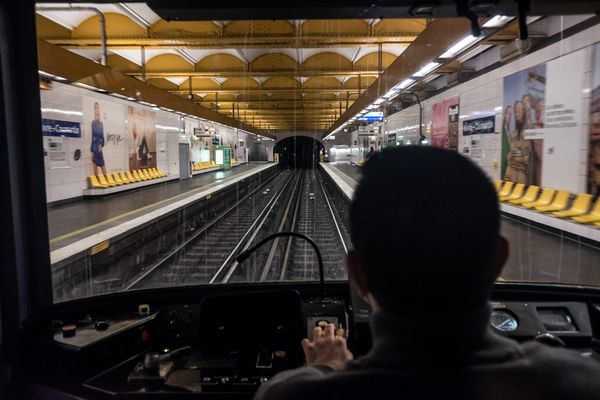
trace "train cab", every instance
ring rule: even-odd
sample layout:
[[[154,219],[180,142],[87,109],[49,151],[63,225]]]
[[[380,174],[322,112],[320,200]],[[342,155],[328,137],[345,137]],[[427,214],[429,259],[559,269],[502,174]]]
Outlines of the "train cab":
[[[0,291],[0,399],[247,399],[288,398],[300,384],[290,380],[290,395],[268,397],[266,388],[312,366],[322,377],[352,369],[381,349],[381,315],[394,314],[396,334],[409,357],[387,360],[397,369],[425,371],[438,361],[447,373],[444,387],[411,385],[411,395],[437,389],[448,398],[517,400],[531,375],[523,374],[514,389],[494,387],[495,397],[486,396],[485,384],[463,381],[464,394],[455,389],[466,358],[459,355],[474,342],[473,319],[484,318],[481,329],[508,345],[568,355],[576,363],[565,376],[547,384],[583,393],[600,383],[600,11],[598,1],[577,0],[566,2],[533,0],[350,2],[255,2],[247,5],[155,0],[113,3],[5,0],[0,5],[0,175],[2,204]],[[309,353],[327,331],[348,350],[341,367],[317,363]],[[362,380],[355,392],[331,397],[361,398],[373,388]],[[476,312],[466,313],[471,293],[481,301]],[[360,365],[377,379],[378,364]],[[521,366],[508,363],[499,379]],[[492,229],[494,245],[481,242]],[[363,272],[376,264],[381,272]],[[487,200],[491,214],[480,211]]]

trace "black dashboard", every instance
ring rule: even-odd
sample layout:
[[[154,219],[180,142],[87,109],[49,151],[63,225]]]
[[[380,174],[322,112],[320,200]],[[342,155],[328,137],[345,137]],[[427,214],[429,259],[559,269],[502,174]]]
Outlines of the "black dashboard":
[[[201,289],[191,289],[174,294],[160,291],[146,296],[154,301],[136,302],[126,296],[92,306],[70,306],[50,320],[42,320],[29,325],[28,334],[24,341],[33,363],[26,363],[32,397],[45,398],[50,393],[56,398],[75,396],[82,398],[168,398],[174,395],[188,397],[251,398],[258,387],[278,372],[304,365],[304,359],[300,344],[301,339],[311,335],[313,327],[327,321],[349,330],[348,344],[357,357],[370,349],[369,307],[342,282],[327,285],[327,297],[321,297],[317,285],[308,284],[246,285],[211,288],[200,294]],[[567,347],[579,351],[584,356],[599,359],[597,335],[600,328],[600,301],[594,296],[564,293],[560,295],[515,288],[494,294],[490,324],[496,332],[519,341],[535,339],[552,346]]]

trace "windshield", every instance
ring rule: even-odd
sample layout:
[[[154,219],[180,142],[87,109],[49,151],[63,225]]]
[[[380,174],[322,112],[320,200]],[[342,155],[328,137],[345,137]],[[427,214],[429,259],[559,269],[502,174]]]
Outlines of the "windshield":
[[[39,3],[36,10],[42,126],[39,139],[43,140],[54,302],[148,288],[250,282],[314,281],[325,280],[346,280],[345,255],[350,247],[348,207],[365,162],[376,152],[408,145],[436,146],[461,153],[480,166],[497,185],[502,213],[502,232],[511,246],[510,258],[499,280],[600,286],[600,60],[600,27],[592,15],[529,16],[525,39],[516,18],[498,15],[479,18],[480,36],[466,18],[387,18],[331,20],[168,20],[144,3]],[[320,248],[320,258],[305,237],[277,236],[243,258],[237,256],[277,231],[305,234]],[[373,205],[372,218],[384,218]]]

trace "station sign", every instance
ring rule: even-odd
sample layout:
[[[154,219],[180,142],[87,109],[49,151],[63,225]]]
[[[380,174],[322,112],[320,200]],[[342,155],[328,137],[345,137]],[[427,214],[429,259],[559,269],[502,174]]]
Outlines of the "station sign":
[[[383,112],[378,112],[375,111],[367,113],[366,114],[358,118],[359,121],[370,122],[382,122],[383,120]]]
[[[67,137],[76,138],[81,138],[81,132],[80,123],[78,122],[67,121],[42,118],[42,132],[43,136]]]

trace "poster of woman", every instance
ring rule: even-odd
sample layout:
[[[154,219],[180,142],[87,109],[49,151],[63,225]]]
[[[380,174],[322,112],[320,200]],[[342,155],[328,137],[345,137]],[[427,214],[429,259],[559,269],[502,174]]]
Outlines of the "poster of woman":
[[[109,173],[125,169],[127,164],[127,148],[123,130],[124,112],[123,105],[102,100],[94,96],[82,96],[83,117],[81,126],[84,146],[82,157],[87,175],[96,175]]]
[[[543,139],[527,139],[526,134],[528,130],[540,129],[544,127],[544,110],[546,79],[546,65],[542,64],[511,75],[504,78],[504,101],[502,127],[502,141],[501,178],[517,183],[523,183],[529,185],[534,184],[539,185],[541,181]]]
[[[99,102],[94,102],[94,118],[91,124],[91,143],[90,150],[92,154],[93,174],[98,175],[99,169],[103,175],[107,174],[103,151],[105,144],[104,128],[101,119],[101,112]]]
[[[127,106],[126,130],[126,134],[128,138],[129,169],[133,170],[156,167],[156,138],[155,125],[156,117],[155,112],[148,110],[131,106]]]
[[[600,196],[600,44],[595,44],[593,51],[592,80],[591,90],[590,129],[590,134],[588,172],[588,193],[592,194],[596,196]]]

